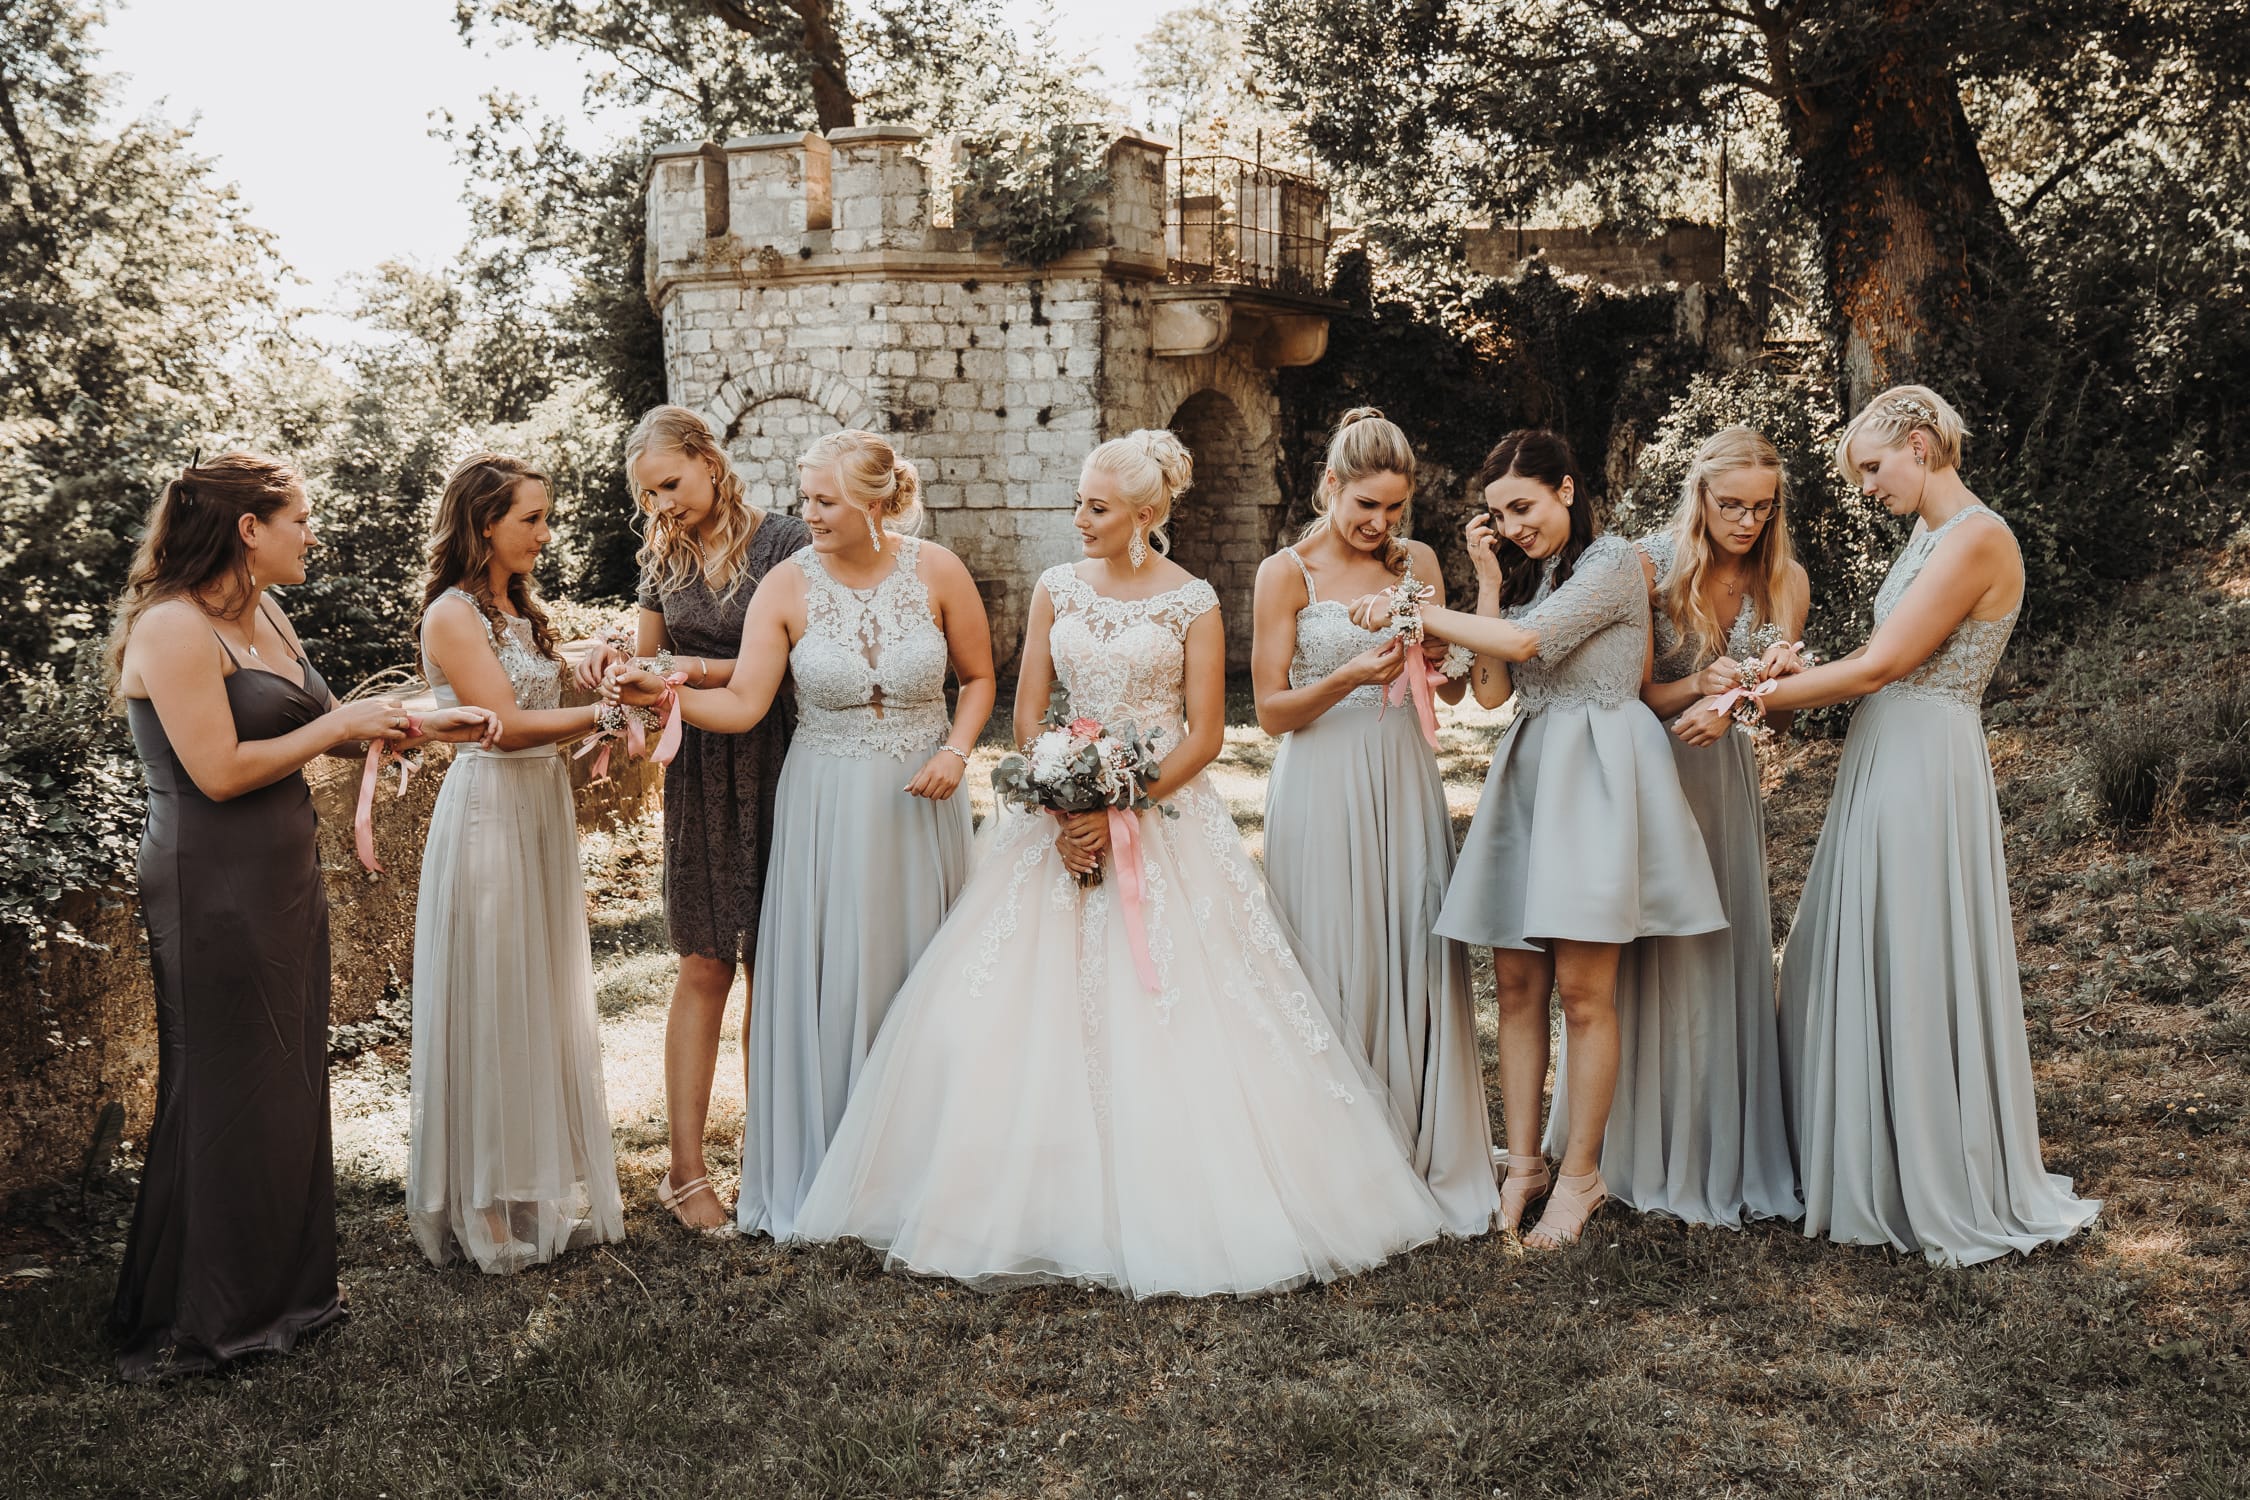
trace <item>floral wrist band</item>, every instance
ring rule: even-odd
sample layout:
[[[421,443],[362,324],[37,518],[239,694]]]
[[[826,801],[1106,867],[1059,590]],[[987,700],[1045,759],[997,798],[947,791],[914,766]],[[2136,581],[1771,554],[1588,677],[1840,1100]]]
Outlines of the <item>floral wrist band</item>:
[[[1435,597],[1435,587],[1430,585],[1416,585],[1410,578],[1383,591],[1390,604],[1391,628],[1401,642],[1408,645],[1419,645],[1425,636],[1420,610],[1424,602]]]
[[[1439,670],[1447,679],[1458,679],[1465,675],[1473,665],[1476,653],[1462,645],[1452,644],[1439,665]]]

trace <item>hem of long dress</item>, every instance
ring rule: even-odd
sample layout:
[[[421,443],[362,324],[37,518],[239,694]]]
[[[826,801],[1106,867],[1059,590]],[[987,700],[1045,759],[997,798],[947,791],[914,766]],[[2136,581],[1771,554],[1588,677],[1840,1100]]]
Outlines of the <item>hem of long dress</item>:
[[[1985,1241],[1964,1252],[1953,1252],[1916,1243],[1905,1244],[1883,1233],[1871,1238],[1848,1237],[1813,1227],[1808,1220],[1803,1232],[1808,1239],[1826,1239],[1835,1244],[1866,1248],[1886,1248],[1908,1254],[1918,1254],[1930,1264],[1941,1267],[1958,1268],[1980,1265],[2012,1255],[2026,1256],[2063,1243],[2096,1223],[2103,1200],[2079,1199],[2087,1212],[2074,1222],[2048,1230],[2006,1237],[2006,1242]]]
[[[1687,1225],[1738,1232],[1755,1223],[1795,1223],[1805,1219],[1806,1211],[1801,1203],[1784,1210],[1766,1208],[1745,1202],[1735,1206],[1733,1218],[1703,1217],[1683,1212],[1679,1208],[1663,1202],[1637,1203],[1628,1192],[1612,1190],[1611,1195],[1618,1203],[1638,1214],[1669,1219]]]
[[[576,1221],[560,1243],[547,1248],[511,1240],[511,1246],[523,1246],[522,1252],[496,1256],[489,1263],[471,1253],[452,1229],[449,1212],[409,1211],[409,1231],[427,1260],[435,1269],[446,1270],[458,1265],[473,1266],[483,1275],[509,1275],[536,1265],[549,1264],[565,1254],[603,1244],[623,1243],[622,1225],[615,1234],[608,1233],[591,1217]]]
[[[1141,1302],[1167,1296],[1189,1299],[1228,1297],[1243,1300],[1285,1294],[1316,1282],[1323,1283],[1367,1272],[1445,1238],[1459,1238],[1443,1231],[1399,1245],[1373,1258],[1342,1264],[1324,1271],[1307,1268],[1253,1287],[1168,1285],[1135,1286],[1113,1271],[1056,1265],[1035,1269],[967,1275],[933,1266],[919,1265],[893,1251],[886,1244],[847,1234],[830,1243],[857,1243],[883,1256],[885,1270],[922,1279],[948,1281],[974,1291],[997,1294],[1017,1289],[1061,1285],[1080,1286],[1115,1292]],[[799,1237],[792,1242],[800,1245],[816,1243]]]
[[[183,1376],[217,1373],[243,1360],[262,1354],[290,1354],[301,1340],[349,1317],[340,1291],[319,1311],[290,1317],[255,1337],[212,1350],[158,1334],[120,1351],[115,1362],[120,1377],[134,1383],[158,1382]]]

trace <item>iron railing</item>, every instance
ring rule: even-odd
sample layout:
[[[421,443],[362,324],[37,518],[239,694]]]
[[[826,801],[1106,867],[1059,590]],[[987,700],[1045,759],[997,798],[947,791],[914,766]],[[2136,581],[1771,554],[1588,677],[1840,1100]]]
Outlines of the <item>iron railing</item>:
[[[1324,295],[1329,237],[1329,191],[1316,180],[1257,162],[1225,154],[1175,158],[1168,165],[1168,203],[1166,238],[1171,283],[1249,286],[1309,298]]]

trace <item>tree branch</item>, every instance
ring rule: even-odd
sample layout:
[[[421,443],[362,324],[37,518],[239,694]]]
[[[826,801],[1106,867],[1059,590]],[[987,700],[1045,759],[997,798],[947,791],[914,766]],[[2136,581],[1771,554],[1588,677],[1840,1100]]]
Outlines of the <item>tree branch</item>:
[[[2019,223],[2028,218],[2051,191],[2076,174],[2109,147],[2128,133],[2145,118],[2147,112],[2143,108],[2100,134],[2091,145],[2074,159],[2059,166],[2020,203],[2010,210],[2010,216]]]

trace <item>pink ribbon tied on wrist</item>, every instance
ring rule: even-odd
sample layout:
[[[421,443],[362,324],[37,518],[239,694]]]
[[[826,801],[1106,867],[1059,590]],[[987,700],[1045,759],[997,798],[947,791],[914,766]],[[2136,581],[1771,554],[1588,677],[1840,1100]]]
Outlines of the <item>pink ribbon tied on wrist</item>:
[[[1433,749],[1439,748],[1435,688],[1446,680],[1442,671],[1430,664],[1421,649],[1422,632],[1419,612],[1420,604],[1436,596],[1435,585],[1414,586],[1403,582],[1385,591],[1393,599],[1393,619],[1398,639],[1409,656],[1400,675],[1387,685],[1378,702],[1379,721],[1389,707],[1403,705],[1411,696],[1426,742]],[[1411,621],[1411,636],[1404,623]]]
[[[373,800],[383,761],[394,756],[387,741],[377,738],[369,742],[355,809],[354,833],[357,856],[364,867],[371,873],[385,873],[376,855],[372,828]],[[403,797],[407,790],[412,772],[417,763],[408,755],[396,754],[400,772],[396,797]],[[409,738],[418,737],[422,732],[421,720],[416,715],[407,715],[406,731]]]
[[[648,754],[646,732],[638,715],[628,710],[624,714],[622,730],[617,732],[598,730],[588,736],[573,756],[575,760],[599,750],[591,769],[590,783],[598,785],[608,780],[611,749],[616,739],[623,737],[628,761]],[[685,683],[687,674],[682,671],[661,677],[666,687],[652,708],[659,716],[660,726],[653,758],[658,765],[669,765],[676,756],[681,742],[683,721],[678,711],[678,688]]]
[[[1143,915],[1144,879],[1138,833],[1138,818],[1129,811],[1111,807],[1107,815],[1120,886],[1121,902],[1129,945],[1137,974],[1145,990],[1152,994],[1160,992],[1160,985],[1149,946]]]

